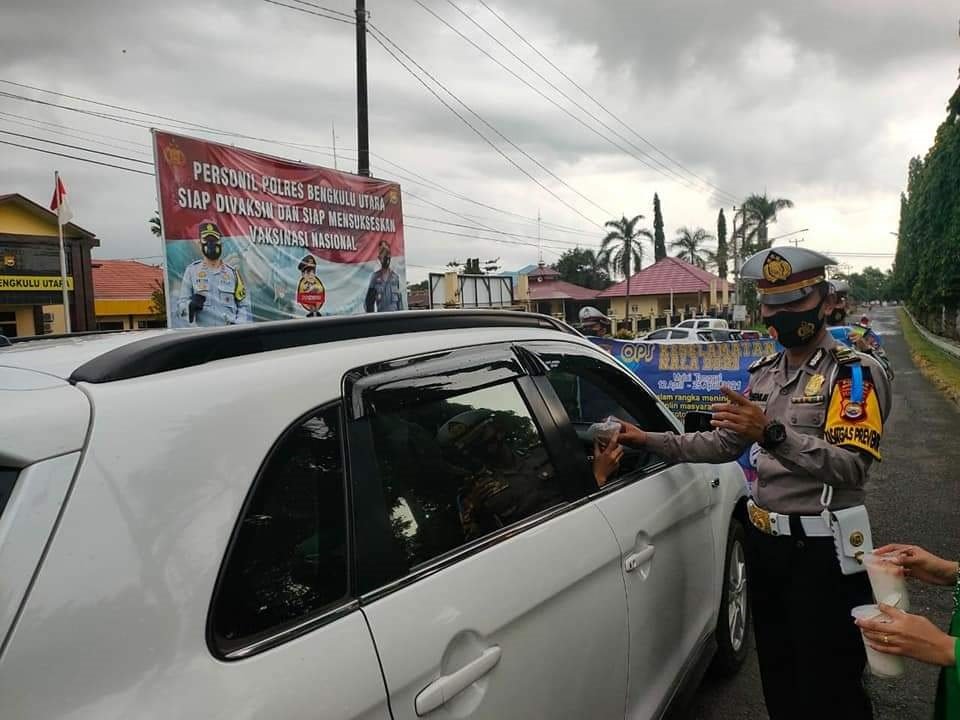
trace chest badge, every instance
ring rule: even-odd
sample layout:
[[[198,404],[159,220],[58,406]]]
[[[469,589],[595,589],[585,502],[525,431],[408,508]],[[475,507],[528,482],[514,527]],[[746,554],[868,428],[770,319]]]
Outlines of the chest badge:
[[[804,395],[807,397],[812,397],[820,395],[826,378],[821,374],[816,374],[811,376],[804,390]]]

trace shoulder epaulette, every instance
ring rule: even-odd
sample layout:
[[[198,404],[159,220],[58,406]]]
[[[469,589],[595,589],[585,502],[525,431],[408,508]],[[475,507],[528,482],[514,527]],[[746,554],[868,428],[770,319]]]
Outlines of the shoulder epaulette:
[[[781,353],[777,353],[769,355],[760,358],[751,364],[748,368],[748,372],[752,373],[779,360]]]
[[[860,358],[855,351],[848,347],[835,347],[830,351],[837,364],[842,366],[856,364],[861,362]]]

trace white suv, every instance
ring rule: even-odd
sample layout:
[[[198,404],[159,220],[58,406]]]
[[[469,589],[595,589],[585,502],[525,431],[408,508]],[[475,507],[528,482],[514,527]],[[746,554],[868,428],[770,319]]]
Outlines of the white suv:
[[[741,522],[745,480],[737,465],[670,464],[649,451],[629,451],[617,476],[598,489],[591,472],[588,424],[614,414],[649,429],[679,431],[677,422],[647,388],[599,349],[551,318],[526,314],[451,311],[292,321],[207,330],[159,331],[18,342],[0,352],[0,716],[11,720],[221,718],[345,719],[356,718],[658,718],[698,681],[711,655],[722,670],[733,671],[743,659],[747,610]]]
[[[694,318],[680,322],[676,327],[682,328],[702,330],[717,329],[728,329],[728,323],[725,319],[710,318]]]

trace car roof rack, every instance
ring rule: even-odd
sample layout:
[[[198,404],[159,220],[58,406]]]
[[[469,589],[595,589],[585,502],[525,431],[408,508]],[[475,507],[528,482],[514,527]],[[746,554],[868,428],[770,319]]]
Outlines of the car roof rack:
[[[494,310],[439,310],[435,311],[405,311],[366,315],[300,319],[238,325],[227,327],[170,332],[135,341],[106,352],[75,369],[69,378],[70,382],[106,383],[195,366],[222,359],[296,347],[303,347],[339,341],[420,332],[460,329],[502,327],[551,329],[578,335],[569,325],[552,317],[531,313]]]

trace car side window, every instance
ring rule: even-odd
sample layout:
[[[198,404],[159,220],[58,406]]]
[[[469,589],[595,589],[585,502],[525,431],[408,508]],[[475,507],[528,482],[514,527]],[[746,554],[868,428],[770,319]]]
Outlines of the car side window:
[[[652,340],[658,340],[667,339],[669,335],[669,331],[665,330],[660,330],[654,332],[647,336],[647,339]]]
[[[18,476],[18,470],[0,468],[0,515],[2,515],[4,509],[11,495]]]
[[[348,592],[347,517],[339,408],[333,407],[319,411],[296,425],[281,438],[262,469],[236,530],[212,609],[213,637],[219,651],[226,653],[281,631],[346,600]]]
[[[373,465],[384,500],[373,504],[383,507],[388,515],[392,567],[384,579],[398,578],[431,560],[567,500],[538,428],[515,382],[509,382],[374,414],[360,422],[368,422],[373,451]],[[364,564],[364,547],[358,548]]]
[[[544,351],[538,353],[548,367],[547,378],[558,397],[575,429],[588,456],[593,454],[593,440],[587,433],[589,426],[612,416],[652,432],[669,432],[675,429],[651,397],[620,370],[596,358],[587,355]],[[626,455],[621,465],[621,476],[663,462],[657,456],[643,449]]]
[[[688,332],[685,330],[675,330],[671,330],[670,339],[686,339],[688,336]]]

